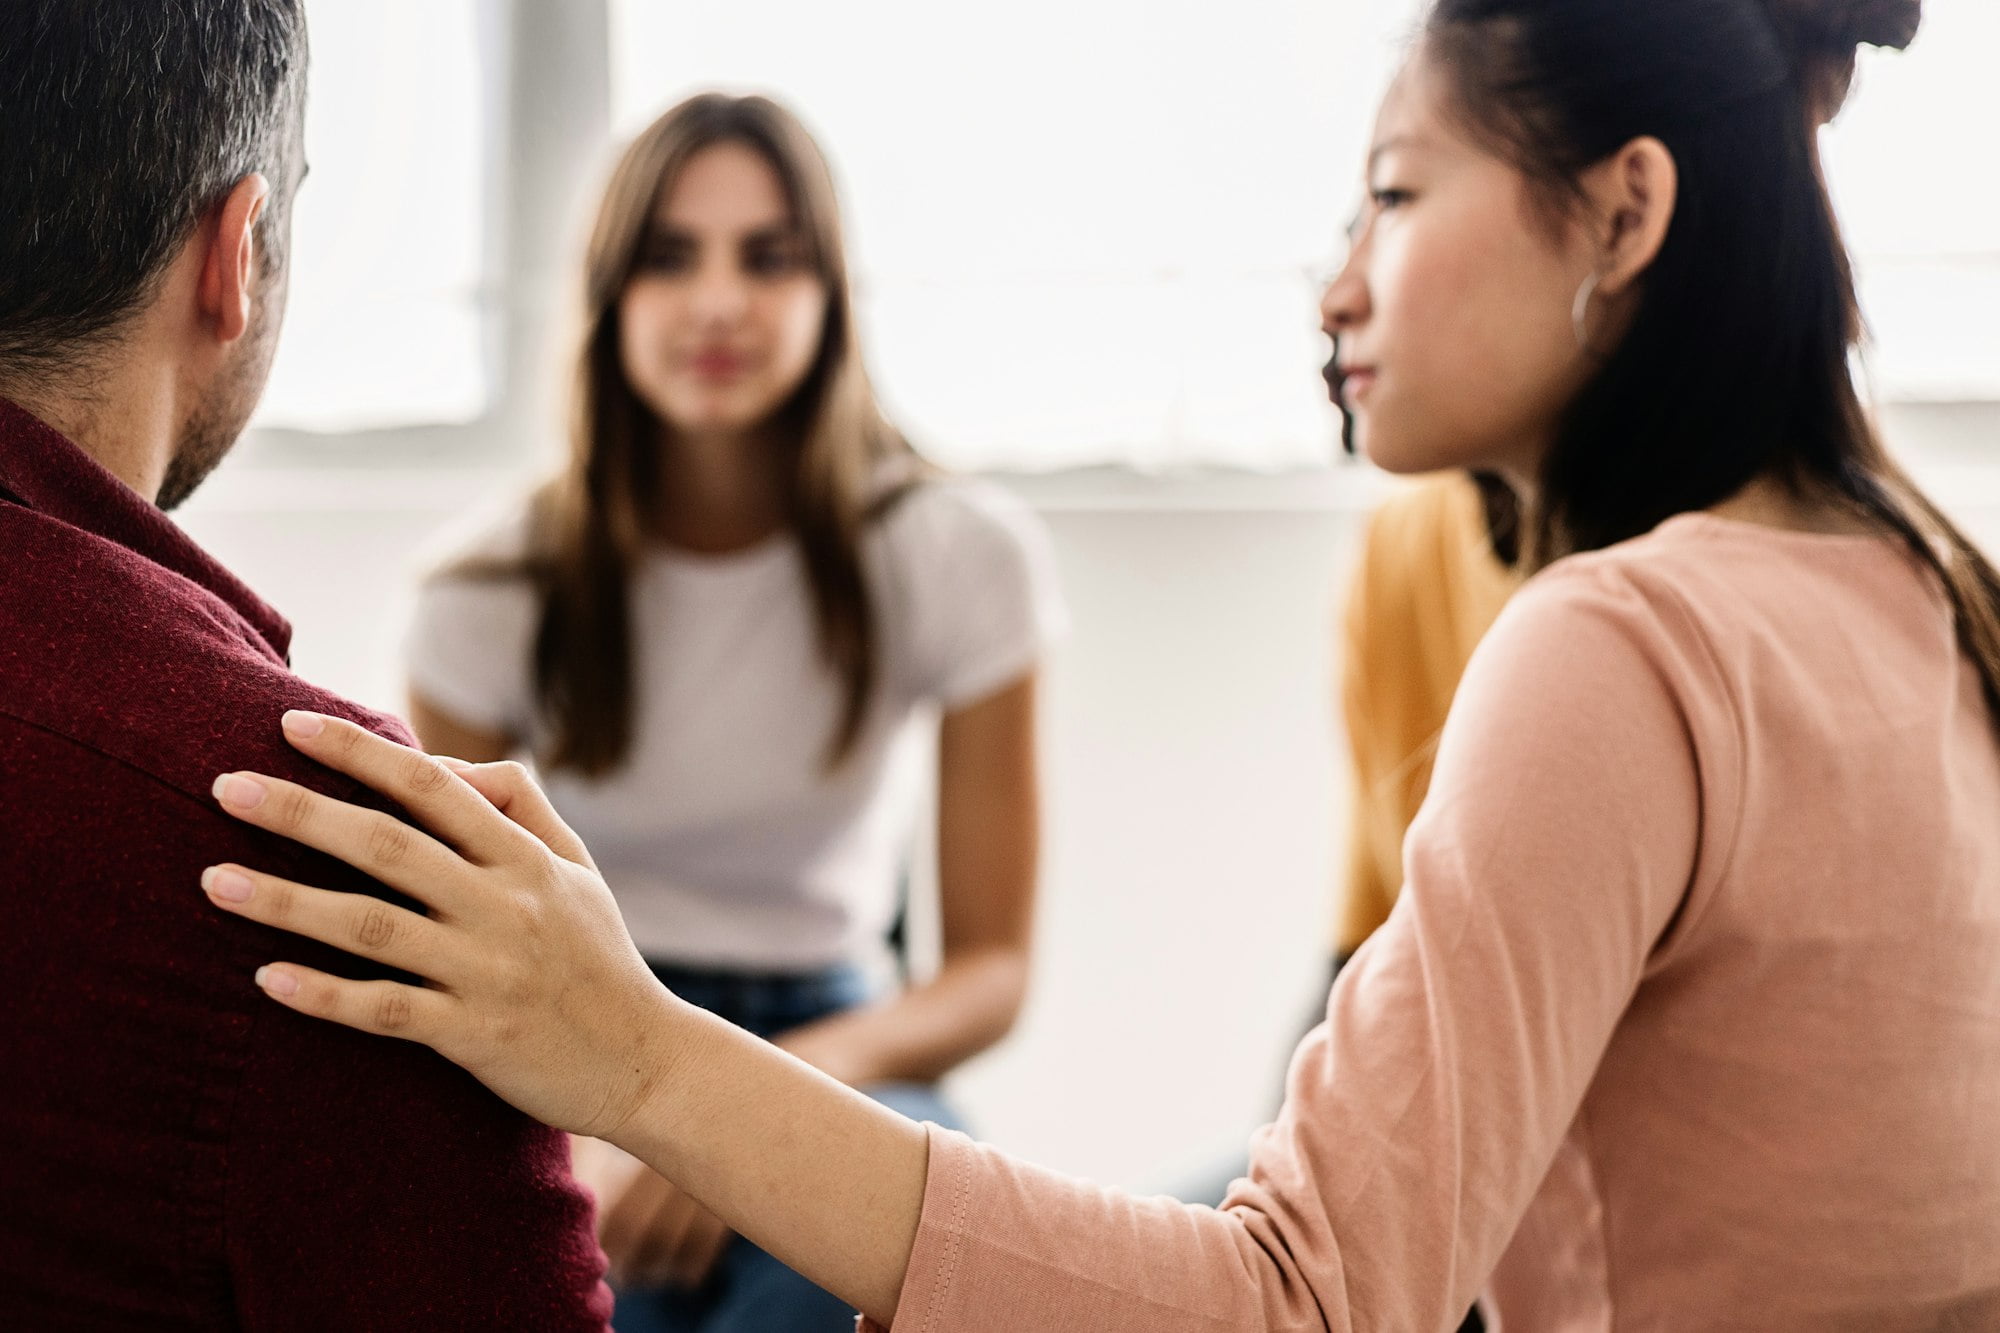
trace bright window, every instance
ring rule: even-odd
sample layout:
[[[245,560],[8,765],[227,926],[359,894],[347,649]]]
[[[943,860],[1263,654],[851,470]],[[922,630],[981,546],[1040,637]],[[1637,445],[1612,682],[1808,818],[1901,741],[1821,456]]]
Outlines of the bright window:
[[[766,0],[613,0],[614,127],[630,135],[675,99],[704,88],[770,92],[796,109],[822,139],[844,188],[871,362],[891,412],[942,460],[959,467],[1045,468],[1110,463],[1150,469],[1209,464],[1269,469],[1318,464],[1333,452],[1337,432],[1316,373],[1325,353],[1308,272],[1325,263],[1359,194],[1359,165],[1373,110],[1421,6],[1413,0],[1243,0],[1227,5],[1141,0],[1026,0],[983,10],[919,0]],[[1932,0],[1928,32],[1909,56],[1867,60],[1858,106],[1829,139],[1829,162],[1865,274],[1867,305],[1880,341],[1871,362],[1887,395],[2000,398],[2000,189],[1982,163],[1997,116],[1993,82],[1978,63],[2000,48],[2000,7],[1987,0]]]
[[[484,302],[487,133],[479,0],[307,0],[312,55],[307,122],[309,174],[296,208],[291,294],[284,335],[258,424],[330,432],[472,420],[486,411],[489,389]]]
[[[1824,150],[1832,189],[1856,258],[1865,309],[1875,341],[1867,359],[1878,389],[1887,398],[1911,401],[2000,401],[2000,177],[1992,170],[1994,133],[2000,130],[2000,89],[1988,66],[2000,48],[2000,7],[1991,0],[1929,0],[1918,40],[1907,54],[1864,52],[1857,90],[1848,112],[1827,132]]]
[[[614,123],[629,135],[680,96],[708,87],[771,92],[803,115],[832,157],[848,208],[871,364],[891,412],[929,449],[953,466],[1039,468],[1115,462],[1148,469],[1210,463],[1273,469],[1324,462],[1336,448],[1337,427],[1316,374],[1325,354],[1308,273],[1326,261],[1359,193],[1358,168],[1372,110],[1414,6],[1407,0],[1247,0],[1229,5],[1133,0],[1027,0],[981,9],[917,0],[781,0],[749,7],[732,0],[616,0],[613,11]]]

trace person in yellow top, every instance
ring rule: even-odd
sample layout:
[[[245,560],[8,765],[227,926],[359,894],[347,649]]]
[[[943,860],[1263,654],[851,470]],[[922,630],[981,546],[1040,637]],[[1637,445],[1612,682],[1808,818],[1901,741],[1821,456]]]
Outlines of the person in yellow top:
[[[1332,961],[1336,972],[1387,918],[1402,884],[1402,841],[1428,790],[1432,757],[1455,691],[1473,651],[1519,582],[1510,567],[1515,554],[1513,498],[1496,477],[1450,472],[1428,477],[1391,498],[1371,518],[1341,620],[1339,690],[1350,763],[1351,795],[1346,857],[1335,924]]]

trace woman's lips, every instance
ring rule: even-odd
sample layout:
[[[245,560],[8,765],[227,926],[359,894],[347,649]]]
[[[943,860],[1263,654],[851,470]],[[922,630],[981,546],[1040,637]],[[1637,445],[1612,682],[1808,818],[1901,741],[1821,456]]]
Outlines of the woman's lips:
[[[687,363],[689,370],[697,377],[710,380],[723,380],[735,378],[747,368],[747,359],[737,354],[721,351],[706,351],[692,356]]]
[[[1374,367],[1354,367],[1342,370],[1340,377],[1340,392],[1343,402],[1350,406],[1358,404],[1374,386],[1378,372]]]

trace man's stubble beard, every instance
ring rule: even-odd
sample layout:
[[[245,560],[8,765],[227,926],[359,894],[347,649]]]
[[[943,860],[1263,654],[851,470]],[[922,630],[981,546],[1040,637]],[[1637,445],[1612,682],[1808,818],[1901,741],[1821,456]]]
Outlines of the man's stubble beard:
[[[181,429],[155,502],[162,511],[172,511],[186,501],[218,466],[238,442],[262,395],[276,350],[284,309],[282,277],[272,297],[273,284],[262,284],[253,310],[251,327],[230,362],[222,368]]]

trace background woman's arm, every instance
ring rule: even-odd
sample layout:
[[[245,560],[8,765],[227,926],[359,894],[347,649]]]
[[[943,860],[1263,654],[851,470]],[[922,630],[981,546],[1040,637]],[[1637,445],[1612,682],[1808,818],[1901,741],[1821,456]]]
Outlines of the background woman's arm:
[[[886,1081],[931,1082],[998,1041],[1014,1026],[1026,992],[1039,847],[1039,809],[1036,750],[1036,680],[1032,673],[989,697],[950,713],[942,721],[939,754],[939,869],[942,957],[937,975],[874,1005],[839,1014],[782,1037],[778,1045],[853,1087]]]

